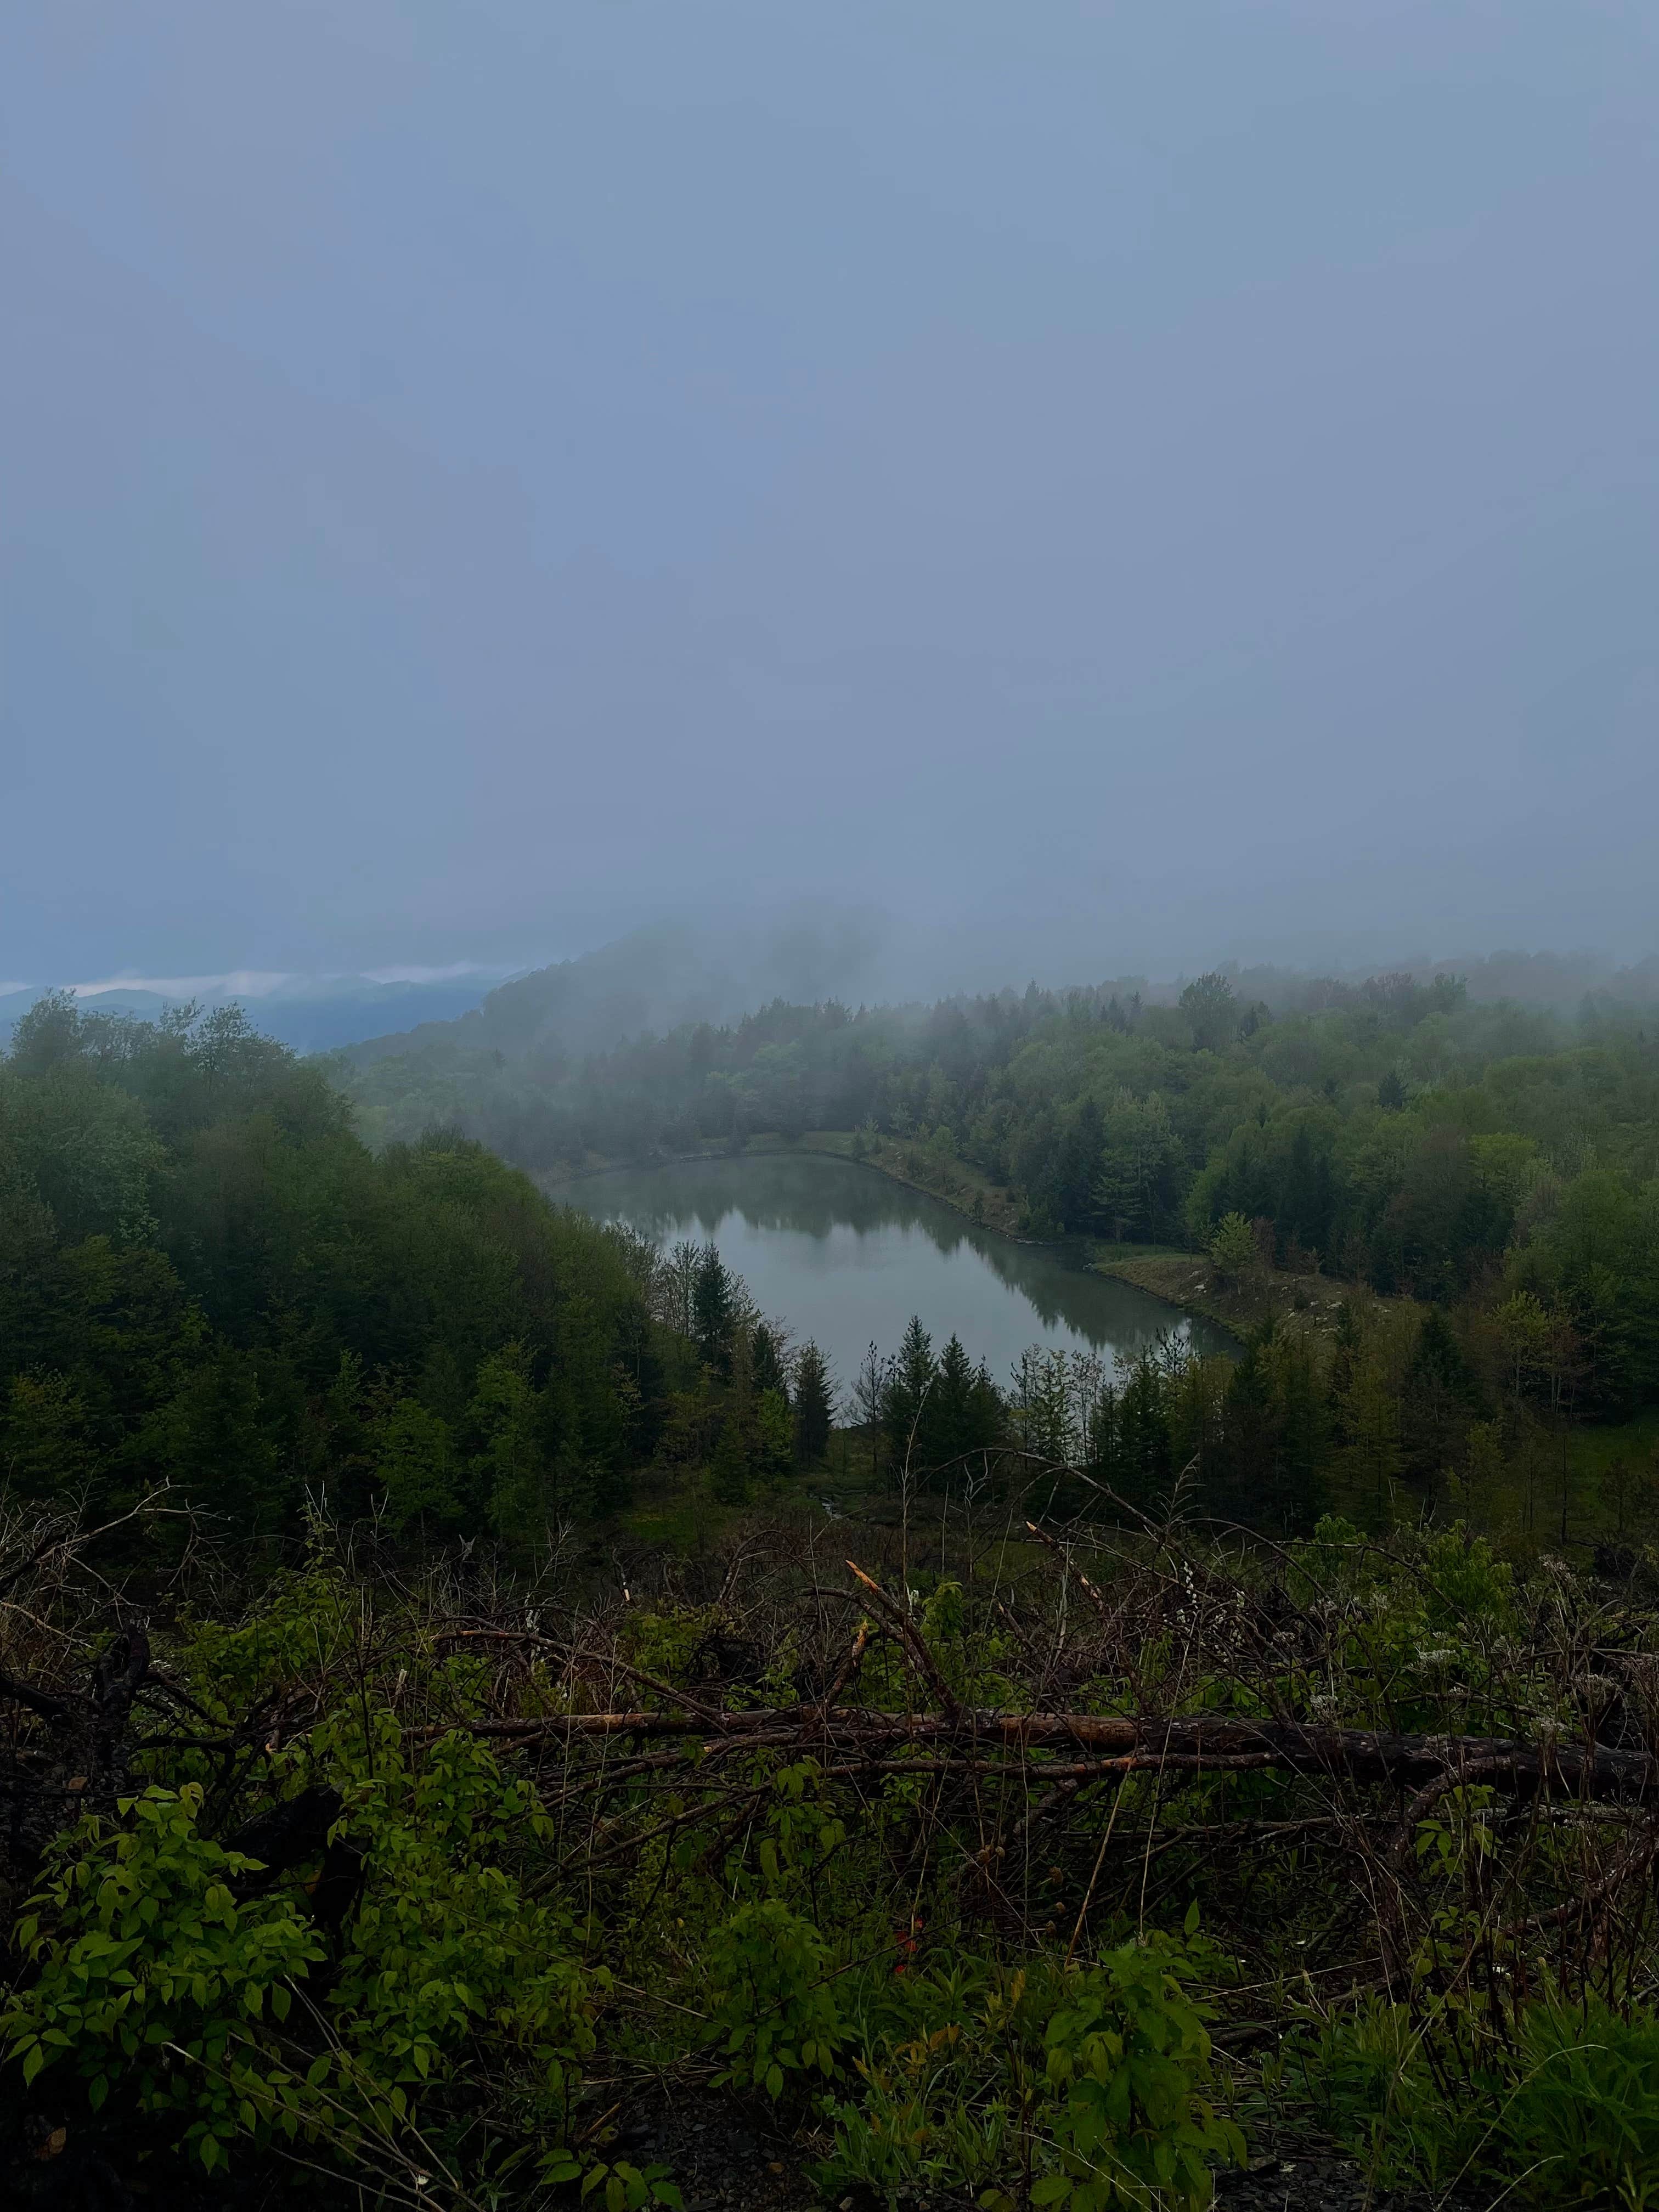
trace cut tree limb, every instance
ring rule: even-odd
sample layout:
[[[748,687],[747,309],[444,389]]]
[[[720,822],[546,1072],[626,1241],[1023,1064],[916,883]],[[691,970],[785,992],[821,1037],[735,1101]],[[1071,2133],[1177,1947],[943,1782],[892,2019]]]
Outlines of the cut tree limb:
[[[460,1730],[504,1740],[679,1737],[828,1747],[842,1760],[854,1753],[884,1759],[896,1745],[924,1746],[960,1755],[1082,1753],[1195,1773],[1248,1763],[1287,1772],[1439,1793],[1464,1777],[1516,1796],[1659,1798],[1659,1759],[1650,1753],[1559,1740],[1546,1742],[1317,1728],[1291,1723],[1210,1715],[1185,1718],[1055,1712],[1014,1713],[981,1709],[904,1714],[856,1707],[805,1705],[720,1713],[711,1729],[708,1711],[611,1711],[452,1723]],[[1053,1778],[1045,1761],[1032,1775],[1047,1784]],[[446,1731],[430,1725],[415,1733],[428,1740]]]

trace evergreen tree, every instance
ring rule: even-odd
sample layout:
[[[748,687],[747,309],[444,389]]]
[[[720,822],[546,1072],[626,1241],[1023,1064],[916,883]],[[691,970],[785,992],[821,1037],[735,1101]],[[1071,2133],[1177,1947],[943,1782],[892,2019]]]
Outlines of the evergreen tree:
[[[1104,1127],[1101,1106],[1092,1096],[1084,1099],[1063,1130],[1055,1150],[1052,1183],[1054,1211],[1061,1227],[1073,1232],[1085,1229],[1095,1217],[1094,1184],[1101,1163]]]
[[[1240,1012],[1229,980],[1218,970],[1204,974],[1185,987],[1179,1000],[1180,1010],[1190,1023],[1194,1049],[1220,1051],[1237,1036]]]
[[[1310,1529],[1323,1510],[1324,1470],[1330,1443],[1329,1402],[1312,1346],[1305,1338],[1280,1339],[1275,1363],[1279,1424],[1279,1499],[1280,1524],[1297,1533]]]
[[[23,1373],[12,1378],[9,1406],[0,1425],[0,1476],[8,1492],[17,1499],[71,1498],[93,1473],[94,1455],[89,1444],[84,1405],[64,1375]]]
[[[1155,1240],[1175,1213],[1179,1195],[1184,1157],[1164,1100],[1157,1091],[1140,1101],[1123,1088],[1104,1118],[1091,1202],[1096,1216],[1115,1235]]]
[[[896,1475],[922,1467],[921,1422],[935,1380],[937,1366],[930,1337],[918,1316],[912,1316],[884,1383],[880,1419],[891,1472]]]
[[[695,1337],[703,1362],[722,1376],[730,1374],[737,1320],[738,1303],[732,1279],[712,1241],[701,1252],[693,1285],[692,1305]]]
[[[957,1336],[952,1334],[939,1358],[934,1381],[919,1424],[919,1447],[925,1436],[927,1465],[948,1468],[956,1467],[973,1454],[989,1449],[1000,1441],[1002,1421],[1002,1403],[985,1365],[975,1369]]]
[[[709,1487],[712,1497],[720,1504],[736,1507],[748,1504],[751,1493],[752,1440],[744,1434],[743,1421],[732,1416],[724,1422],[709,1468]]]
[[[1431,1305],[1424,1317],[1407,1373],[1403,1395],[1401,1428],[1407,1471],[1431,1482],[1461,1458],[1468,1426],[1482,1410],[1480,1386],[1443,1309]]]
[[[790,1473],[793,1455],[793,1424],[787,1399],[781,1390],[769,1389],[759,1394],[754,1405],[754,1467],[759,1479],[771,1484],[781,1480]]]
[[[398,1399],[380,1425],[377,1475],[384,1495],[388,1521],[398,1530],[421,1522],[436,1533],[456,1526],[462,1519],[463,1507],[456,1488],[453,1443],[448,1425],[414,1398]]]
[[[795,1455],[798,1464],[806,1468],[820,1464],[828,1450],[833,1422],[833,1401],[828,1364],[817,1344],[810,1340],[802,1346],[795,1358],[793,1403]]]
[[[1272,1322],[1252,1336],[1229,1380],[1224,1401],[1221,1449],[1217,1455],[1230,1510],[1245,1521],[1261,1518],[1261,1509],[1276,1488],[1279,1422],[1270,1356]]]
[[[1025,1449],[1048,1462],[1070,1462],[1081,1439],[1070,1363],[1066,1351],[1034,1346],[1023,1353],[1016,1367],[1012,1408],[1016,1431]]]
[[[752,1387],[757,1395],[775,1394],[787,1401],[789,1389],[776,1334],[764,1320],[755,1326],[750,1339],[750,1373]]]
[[[1118,1419],[1121,1395],[1112,1383],[1103,1383],[1087,1411],[1085,1427],[1085,1465],[1087,1471],[1112,1487],[1121,1487],[1121,1455]]]
[[[1121,1484],[1127,1495],[1138,1503],[1153,1501],[1171,1477],[1171,1443],[1168,1413],[1164,1400],[1164,1378],[1154,1355],[1145,1350],[1133,1362],[1120,1389],[1115,1423]]]
[[[279,1476],[279,1452],[256,1359],[229,1344],[222,1344],[197,1369],[165,1416],[167,1468],[187,1497],[245,1528],[271,1528],[280,1524],[288,1502]]]
[[[520,1542],[534,1541],[546,1531],[552,1501],[542,1429],[543,1406],[533,1382],[529,1356],[522,1346],[514,1343],[480,1364],[471,1413],[481,1445],[481,1462],[489,1524],[497,1534]]]

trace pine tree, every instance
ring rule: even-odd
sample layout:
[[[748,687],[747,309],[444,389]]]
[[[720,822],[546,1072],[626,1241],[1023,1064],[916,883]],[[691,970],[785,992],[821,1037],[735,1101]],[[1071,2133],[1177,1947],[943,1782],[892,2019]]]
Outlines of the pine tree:
[[[1463,1440],[1471,1422],[1483,1409],[1479,1383],[1442,1308],[1431,1305],[1424,1317],[1406,1376],[1402,1413],[1402,1437],[1407,1471],[1431,1482],[1461,1457]]]
[[[480,1364],[471,1415],[482,1443],[489,1523],[496,1534],[520,1541],[533,1541],[545,1532],[551,1503],[544,1432],[544,1406],[534,1384],[530,1358],[522,1345],[510,1344]]]
[[[1276,1381],[1279,1427],[1279,1504],[1284,1526],[1298,1533],[1310,1528],[1322,1509],[1325,1468],[1330,1443],[1330,1411],[1328,1399],[1311,1346],[1305,1338],[1283,1338],[1277,1346]]]
[[[732,1279],[712,1241],[702,1249],[693,1285],[692,1303],[695,1334],[703,1362],[723,1376],[730,1372],[737,1316],[737,1297]]]
[[[737,1418],[728,1418],[724,1425],[710,1464],[709,1487],[713,1498],[722,1504],[741,1506],[749,1503],[751,1489],[750,1470],[751,1441],[744,1432],[744,1425]]]
[[[169,1473],[189,1497],[246,1527],[276,1525],[284,1508],[277,1447],[270,1428],[256,1359],[228,1345],[222,1345],[198,1369],[162,1418]]]
[[[912,1316],[886,1380],[882,1408],[882,1425],[890,1455],[890,1465],[895,1474],[925,1463],[921,1452],[920,1424],[935,1380],[937,1367],[930,1337],[918,1316]]]
[[[757,1395],[775,1394],[787,1401],[788,1387],[777,1337],[769,1324],[763,1320],[754,1327],[750,1341],[750,1372],[753,1389]]]
[[[1133,1498],[1152,1500],[1172,1473],[1170,1437],[1163,1376],[1152,1352],[1142,1351],[1127,1373],[1119,1395],[1116,1426],[1121,1467],[1127,1492]]]
[[[820,1464],[828,1450],[835,1412],[830,1376],[824,1355],[815,1343],[809,1341],[802,1346],[795,1359],[793,1401],[795,1457],[798,1464],[805,1468]]]
[[[1001,1438],[1003,1403],[985,1367],[974,1368],[958,1337],[953,1334],[939,1356],[934,1380],[918,1425],[917,1459],[930,1467],[957,1472],[972,1455],[992,1449]]]
[[[63,1375],[37,1374],[15,1376],[0,1429],[0,1472],[8,1491],[19,1498],[70,1498],[93,1467],[84,1404]]]
[[[1272,1363],[1273,1332],[1271,1322],[1253,1336],[1229,1377],[1224,1401],[1221,1448],[1218,1456],[1231,1511],[1249,1522],[1273,1517],[1269,1503],[1277,1487],[1279,1426]]]
[[[449,1425],[412,1397],[398,1399],[380,1425],[380,1449],[375,1470],[391,1524],[397,1530],[423,1522],[435,1530],[452,1527],[460,1520],[462,1509],[456,1488]]]
[[[789,1474],[793,1459],[793,1425],[788,1401],[781,1390],[768,1390],[759,1394],[755,1402],[753,1422],[755,1471],[762,1480],[771,1484],[781,1480]]]

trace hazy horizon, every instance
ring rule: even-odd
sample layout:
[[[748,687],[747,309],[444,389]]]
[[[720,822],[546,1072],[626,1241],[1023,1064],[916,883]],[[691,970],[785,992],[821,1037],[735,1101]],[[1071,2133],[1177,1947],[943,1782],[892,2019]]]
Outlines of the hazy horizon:
[[[775,1000],[890,1007],[1024,989],[1105,988],[1121,1000],[1171,1005],[1196,970],[1152,962],[1143,970],[1080,962],[1075,942],[1051,945],[1052,960],[1021,966],[1005,941],[966,939],[959,930],[915,931],[875,908],[830,906],[820,901],[763,912],[713,911],[627,933],[562,962],[392,968],[373,974],[280,972],[115,976],[31,985],[0,983],[0,1046],[45,988],[70,990],[89,1010],[153,1020],[168,1006],[241,1004],[255,1027],[306,1053],[368,1045],[371,1056],[452,1040],[477,1050],[557,1037],[577,1057],[647,1033],[663,1035],[689,1021],[726,1024]],[[1502,1000],[1569,1015],[1590,1000],[1645,1009],[1659,1001],[1659,955],[1626,965],[1592,948],[1540,951],[1510,947],[1489,955],[1436,957],[1419,947],[1367,963],[1218,963],[1247,999],[1281,1008],[1323,1002],[1300,988],[1326,979],[1351,985],[1380,971],[1462,976],[1474,1001]],[[474,1024],[487,1000],[494,1008],[488,1037]]]
[[[1093,983],[1126,970],[1121,963],[1078,963],[1076,942],[1061,929],[1027,968],[960,927],[936,931],[907,930],[895,918],[868,908],[843,909],[843,924],[864,923],[867,932],[850,956],[837,959],[834,943],[812,938],[785,908],[703,918],[697,933],[707,944],[727,936],[763,945],[791,933],[805,939],[804,966],[823,969],[822,988],[804,971],[801,996],[843,995],[866,976],[878,997],[923,999],[1019,988],[1031,981],[1048,989]],[[669,917],[535,957],[508,961],[254,971],[234,969],[158,976],[131,970],[82,978],[57,975],[0,980],[0,998],[65,990],[93,1006],[100,1000],[141,997],[170,1002],[240,1000],[251,1007],[325,994],[340,988],[476,990],[479,998],[501,983],[594,956],[665,929],[693,929],[689,917]],[[1172,987],[1200,972],[1271,967],[1289,975],[1353,978],[1389,971],[1430,972],[1508,958],[1583,965],[1620,975],[1659,962],[1659,952],[1639,952],[1626,960],[1606,945],[1517,944],[1444,949],[1395,943],[1390,949],[1322,959],[1252,957],[1248,949],[1187,964],[1167,960],[1147,963],[1145,978],[1154,988]]]
[[[42,981],[507,973],[584,952],[659,918],[822,901],[880,908],[938,988],[1271,961],[1316,969],[1590,945],[1627,962],[1659,950],[1651,826],[1659,811],[1659,655],[1649,609],[1658,550],[1657,20],[1640,6],[1413,5],[1127,13],[1077,0],[1019,12],[973,0],[782,12],[750,0],[543,10],[504,0],[447,15],[371,1],[259,13],[90,0],[0,29],[0,203],[13,337],[2,359],[0,975]]]

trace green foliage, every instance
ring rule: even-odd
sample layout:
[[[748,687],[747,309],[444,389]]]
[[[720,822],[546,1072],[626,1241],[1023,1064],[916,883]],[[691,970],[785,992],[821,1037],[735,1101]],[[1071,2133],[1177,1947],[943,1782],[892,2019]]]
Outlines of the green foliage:
[[[1444,1772],[1400,1828],[1400,1796],[1382,1784],[1248,1767],[1109,1774],[1066,1792],[1070,1750],[1037,1738],[1000,1759],[987,1731],[970,1778],[951,1773],[930,1723],[919,1744],[842,1726],[824,1757],[795,1756],[808,1732],[666,1729],[642,1756],[599,1737],[572,1753],[557,1723],[584,1705],[593,1674],[568,1670],[550,1620],[529,1628],[521,1584],[458,1656],[453,1569],[435,1570],[422,1599],[346,1570],[318,1522],[304,1563],[268,1581],[240,1620],[173,1624],[165,1667],[185,1717],[131,1800],[59,1838],[24,1923],[3,2029],[15,2085],[82,2095],[113,2127],[240,2170],[276,2136],[342,2172],[413,2154],[479,2203],[564,2187],[624,2212],[677,2206],[672,2179],[606,2132],[617,2081],[708,2079],[821,2133],[824,2187],[1099,2212],[1195,2212],[1242,2142],[1210,2048],[1214,2010],[1239,1985],[1250,2024],[1291,2026],[1310,1985],[1322,1995],[1284,2056],[1247,2057],[1237,2069],[1362,2152],[1379,2187],[1525,2183],[1535,2201],[1641,2204],[1659,2127],[1659,2039],[1647,2002],[1640,1811],[1556,1796],[1516,1822],[1503,1774]],[[1058,1596],[1048,1552],[1024,1573],[1004,1554],[990,1587],[967,1552],[914,1571],[908,1617],[960,1703],[1018,1713],[1067,1668],[1079,1711],[1287,1714],[1349,1725],[1504,1735],[1598,1724],[1616,1686],[1584,1673],[1613,1632],[1597,1590],[1555,1562],[1526,1573],[1460,1526],[1373,1537],[1328,1516],[1310,1540],[1255,1554],[1115,1535],[1087,1569],[1125,1631]],[[733,1716],[791,1701],[853,1624],[822,1629],[817,1569],[806,1565],[793,1614],[718,1598],[616,1597],[607,1632],[584,1595],[579,1650],[614,1653],[629,1698],[661,1707],[674,1680]],[[270,1881],[228,1844],[248,1809],[203,1794],[238,1719],[258,1759],[258,1799],[336,1792],[338,1819]],[[1327,1978],[1378,1938],[1352,1918],[1381,1863],[1389,1870],[1387,1941],[1397,2004],[1338,1999]],[[1536,1941],[1590,1884],[1604,1912],[1623,1866],[1614,1941],[1546,1981]],[[897,1637],[872,1640],[841,1695],[875,1716],[915,1709],[918,1674]],[[1225,1918],[1237,1972],[1196,1931],[1161,1929],[1176,1895]],[[708,1679],[705,1659],[730,1638],[753,1660],[739,1680]],[[1626,1650],[1644,1659],[1651,1606],[1621,1599]],[[534,1747],[495,1750],[468,1724],[506,1721]],[[1332,1850],[1334,1787],[1364,1852]],[[304,1716],[279,1745],[270,1716]]]
[[[1240,2131],[1198,2093],[1210,2070],[1209,2008],[1186,1993],[1196,1968],[1179,1945],[1153,1939],[1121,1946],[1082,1975],[1044,2031],[1047,2075],[1055,2106],[1050,2125],[1055,2168],[1030,2192],[1036,2206],[1066,2205],[1072,2212],[1103,2212],[1115,2204],[1202,2206],[1210,2201],[1212,2159],[1243,2163],[1246,2151]]]
[[[426,1522],[441,1530],[459,1525],[465,1509],[457,1490],[454,1443],[448,1423],[415,1398],[398,1398],[378,1425],[376,1475],[390,1522],[398,1530]]]
[[[964,1954],[946,1974],[908,1976],[888,1991],[866,2027],[854,2064],[862,2085],[857,2094],[830,2101],[825,2110],[835,2128],[831,2150],[822,2175],[826,2195],[853,2184],[872,2189],[891,2204],[925,2191],[972,2191],[1009,2182],[1030,2166],[1031,2153],[1020,2134],[1041,2073],[1028,2022],[1022,2019],[1025,1978],[995,1974],[982,1960]]]
[[[748,1504],[751,1498],[755,1454],[752,1437],[747,1432],[748,1425],[741,1418],[728,1417],[723,1424],[709,1469],[709,1493],[720,1504],[738,1508]]]
[[[919,1316],[912,1316],[896,1355],[876,1363],[863,1387],[870,1402],[866,1409],[878,1425],[889,1480],[934,1487],[959,1486],[971,1474],[973,1455],[995,1449],[1005,1433],[1004,1405],[983,1364],[975,1369],[958,1338],[953,1335],[938,1355]]]
[[[830,2076],[846,2033],[829,1980],[830,1950],[815,1925],[778,1896],[749,1901],[716,1932],[706,1958],[711,2012],[704,2039],[716,2047],[722,2062],[716,2081],[762,2091],[775,2103],[789,2087],[799,2090],[811,2075]]]
[[[45,1500],[87,1494],[101,1514],[164,1482],[240,1534],[276,1537],[296,1525],[308,1486],[355,1513],[384,1503],[391,1524],[436,1535],[476,1515],[514,1544],[540,1543],[550,1518],[617,1485],[653,1418],[641,1391],[649,1324],[625,1253],[603,1229],[549,1206],[522,1176],[452,1133],[372,1156],[349,1130],[349,1109],[322,1073],[227,1013],[149,1024],[82,1013],[69,1000],[42,1002],[20,1025],[0,1072],[0,1466],[20,1489]]]
[[[1218,1276],[1224,1281],[1237,1282],[1256,1260],[1255,1240],[1249,1224],[1243,1213],[1234,1211],[1224,1215],[1215,1227],[1209,1239],[1209,1251]]]
[[[346,1789],[343,1828],[374,1874],[357,1908],[330,1999],[335,2033],[353,2065],[412,2094],[464,2048],[523,2054],[551,2094],[564,2099],[592,2045],[592,2008],[609,1985],[604,1969],[586,1970],[568,1912],[527,1899],[513,1861],[547,1831],[533,1795],[521,1780],[507,1778],[477,1738],[447,1734],[411,1765],[395,1717],[383,1712],[364,1724],[348,1716],[313,1735],[308,1754]]]
[[[729,1372],[738,1322],[737,1291],[716,1248],[711,1243],[704,1247],[698,1263],[692,1291],[692,1328],[704,1363],[722,1375]]]
[[[117,1823],[88,1816],[58,1840],[41,1893],[30,1899],[15,1939],[36,1975],[13,1993],[0,2021],[8,2051],[29,2081],[46,2066],[66,2062],[80,2074],[94,2112],[115,2093],[129,2094],[145,2115],[171,2113],[210,2170],[224,2160],[230,2141],[289,2111],[294,2083],[276,2033],[289,2018],[295,1987],[325,1955],[321,1936],[286,1889],[238,1903],[233,1885],[258,1863],[228,1851],[199,1832],[202,1788],[188,1784],[176,1791],[154,1785],[123,1807]]]
[[[809,1468],[821,1462],[828,1449],[833,1422],[833,1402],[828,1364],[818,1346],[809,1341],[801,1347],[795,1359],[793,1401],[794,1453],[798,1464]]]
[[[1211,1960],[1204,1946],[1191,1940],[1194,1916],[1186,1938],[1158,1935],[1106,1950],[1097,1961],[1066,1969],[1044,1964],[1011,1973],[958,1959],[948,1975],[917,1976],[866,2040],[857,2064],[864,2092],[834,2104],[835,2147],[826,2180],[865,2182],[893,2201],[922,2189],[976,2191],[988,2212],[1010,2212],[1018,2201],[1097,2212],[1109,2206],[1199,2207],[1209,2203],[1212,2163],[1243,2160],[1243,2137],[1203,2094],[1212,2069],[1207,2008],[1188,1986]]]
[[[1619,2011],[1592,1995],[1576,2005],[1555,1998],[1533,2006],[1523,2015],[1516,2061],[1516,2084],[1500,2107],[1498,2167],[1532,2173],[1534,2193],[1565,2203],[1601,2198],[1637,2211],[1653,2202],[1659,2182],[1659,2016],[1644,2008]]]
[[[1009,1192],[1034,1233],[1187,1239],[1206,1251],[1221,1223],[1268,1224],[1275,1261],[1432,1300],[1494,1302],[1524,1288],[1574,1340],[1579,1396],[1614,1412],[1659,1399],[1659,1070],[1650,1025],[1570,1024],[1506,1004],[1473,1005],[1453,978],[1266,979],[1277,1003],[1243,1005],[1231,979],[1212,972],[1186,986],[1176,1006],[1154,1006],[1130,978],[1078,992],[1005,994],[921,1009],[770,1006],[721,1031],[701,1024],[580,1065],[469,1057],[453,1045],[361,1067],[348,1079],[374,1114],[409,1133],[456,1119],[532,1170],[599,1152],[620,1158],[754,1131],[856,1130],[855,1157],[885,1139],[903,1141],[939,1187],[961,1161]],[[706,1358],[725,1371],[729,1330],[717,1279],[710,1275],[696,1330]],[[1225,1279],[1248,1258],[1232,1224],[1218,1264]]]
[[[562,2147],[542,2155],[538,2169],[543,2180],[555,2188],[580,2180],[579,2201],[585,2203],[597,2192],[601,2192],[606,2212],[645,2212],[645,2208],[653,2204],[667,2208],[667,2212],[682,2212],[683,2195],[669,2177],[669,2168],[659,2163],[641,2168],[624,2160],[592,2161],[584,2171],[581,2160]]]
[[[781,1390],[765,1390],[757,1399],[755,1408],[755,1453],[757,1472],[763,1481],[775,1484],[789,1473],[793,1459],[793,1434],[790,1407],[786,1394]]]
[[[1659,2162],[1659,2016],[1640,2005],[1617,2009],[1593,1994],[1571,2002],[1553,1993],[1518,2009],[1512,2036],[1492,2035],[1467,2009],[1444,2008],[1425,2018],[1403,2004],[1372,2000],[1326,2031],[1301,2058],[1302,2075],[1329,2122],[1364,2153],[1381,2186],[1443,2188],[1479,2179],[1498,2186],[1523,2181],[1526,2201],[1548,2206],[1611,2205],[1637,2212],[1651,2204]]]
[[[290,1885],[236,1899],[236,1883],[258,1867],[200,1833],[201,1786],[151,1787],[111,1823],[88,1818],[58,1841],[46,1889],[31,1902],[17,1936],[35,1976],[15,1993],[0,2026],[27,2081],[52,2063],[71,2062],[85,2081],[93,2111],[119,2092],[149,2116],[173,2116],[176,2135],[215,2166],[238,2135],[304,2131],[348,2154],[367,2136],[392,2136],[463,2073],[518,2071],[561,2135],[568,2126],[609,1973],[589,1965],[567,1911],[526,1897],[514,1864],[546,1831],[528,1789],[504,1777],[475,1738],[446,1735],[411,1765],[394,1717],[345,1713],[313,1733],[303,1759],[344,1791],[340,1832],[368,1875],[343,1945],[323,1987],[307,1994],[307,1975],[328,1956],[322,1934]]]

